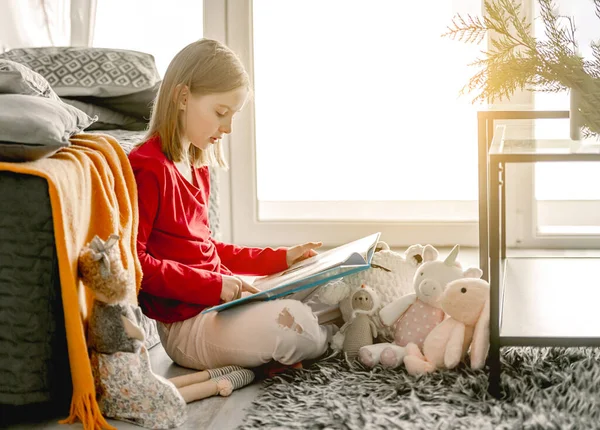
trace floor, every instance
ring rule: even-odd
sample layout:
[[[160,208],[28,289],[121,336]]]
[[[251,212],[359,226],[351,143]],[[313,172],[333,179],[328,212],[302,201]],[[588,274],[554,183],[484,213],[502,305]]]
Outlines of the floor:
[[[178,429],[208,430],[212,429],[225,430],[237,428],[242,424],[247,410],[260,391],[261,383],[257,382],[234,392],[228,397],[213,397],[197,402],[188,405],[188,421]],[[150,354],[153,372],[168,378],[180,375],[191,371],[174,364],[160,345],[150,349]],[[29,423],[11,426],[9,430],[44,429],[50,430],[83,429],[80,423],[69,426],[58,424],[55,419],[44,423]],[[465,268],[479,266],[478,251],[474,248],[465,248],[460,251],[459,260]],[[140,429],[140,427],[119,421],[107,420],[110,424],[119,429],[127,430]],[[451,248],[438,248],[442,258],[449,252]]]
[[[246,409],[258,395],[261,383],[253,383],[251,385],[235,391],[228,397],[212,397],[188,405],[188,417],[186,423],[178,429],[192,430],[217,429],[221,430],[234,429],[242,424]],[[168,378],[192,372],[173,363],[160,344],[149,350],[153,372]],[[11,430],[25,430],[42,429],[55,430],[84,429],[80,422],[69,426],[57,423],[58,419],[65,418],[61,416],[54,420],[42,423],[25,423],[8,427]],[[120,421],[106,420],[112,425],[120,430],[140,430],[141,427]]]

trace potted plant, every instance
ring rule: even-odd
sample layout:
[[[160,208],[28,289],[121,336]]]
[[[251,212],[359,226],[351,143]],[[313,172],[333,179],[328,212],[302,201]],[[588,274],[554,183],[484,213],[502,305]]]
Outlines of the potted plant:
[[[484,17],[457,14],[443,36],[467,43],[481,43],[486,35],[490,36],[488,49],[482,52],[483,56],[471,63],[479,69],[461,90],[462,94],[476,92],[474,100],[492,103],[497,100],[509,99],[515,91],[522,89],[548,92],[571,91],[571,120],[572,138],[579,138],[579,130],[585,136],[600,135],[600,67],[600,42],[592,42],[592,59],[585,59],[579,53],[573,17],[559,17],[553,0],[537,0],[540,7],[540,18],[548,40],[539,40],[534,37],[531,24],[522,15],[520,2],[513,0],[484,0]],[[600,19],[600,0],[593,0],[596,16]]]

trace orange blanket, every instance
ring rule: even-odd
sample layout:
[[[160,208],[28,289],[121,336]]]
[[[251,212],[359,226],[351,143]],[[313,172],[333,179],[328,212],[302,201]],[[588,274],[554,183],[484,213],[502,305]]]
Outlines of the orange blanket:
[[[119,243],[124,267],[136,272],[136,288],[140,287],[142,273],[136,250],[138,224],[137,191],[134,176],[125,153],[114,138],[100,134],[79,134],[71,138],[71,146],[63,149],[51,157],[32,162],[20,163],[0,162],[0,170],[32,175],[45,178],[48,182],[58,260],[70,366],[73,384],[73,394],[69,418],[60,422],[73,423],[78,419],[82,421],[84,429],[89,430],[102,428],[113,429],[102,416],[97,404],[93,379],[85,336],[85,323],[93,302],[91,292],[84,288],[78,278],[77,263],[80,249],[96,235],[104,239],[114,232],[122,238]],[[137,291],[131,291],[128,298],[130,302],[136,303]]]

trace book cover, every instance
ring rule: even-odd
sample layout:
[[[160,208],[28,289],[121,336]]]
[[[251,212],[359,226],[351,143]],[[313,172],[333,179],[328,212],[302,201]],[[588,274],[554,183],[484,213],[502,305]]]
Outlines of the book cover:
[[[295,264],[282,272],[256,279],[252,284],[262,292],[260,292],[206,309],[202,313],[224,310],[247,302],[272,300],[292,295],[294,299],[304,300],[316,292],[318,288],[331,281],[369,268],[375,249],[380,237],[380,232],[368,236],[326,251]]]

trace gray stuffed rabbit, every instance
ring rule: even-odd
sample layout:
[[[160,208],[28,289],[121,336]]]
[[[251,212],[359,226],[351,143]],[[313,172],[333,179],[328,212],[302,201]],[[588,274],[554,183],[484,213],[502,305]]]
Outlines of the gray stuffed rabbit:
[[[124,269],[121,263],[117,235],[111,235],[104,243],[97,235],[81,253],[79,259],[79,271],[84,284],[94,292],[95,298],[88,326],[88,346],[99,353],[112,354],[118,351],[136,353],[140,350],[144,340],[143,332],[135,323],[136,319],[130,306],[121,303],[127,295],[128,289],[134,288],[134,280],[131,274]]]
[[[374,290],[363,284],[360,289],[353,294],[351,299],[352,311],[352,318],[340,329],[340,333],[344,335],[344,340],[342,349],[347,360],[352,360],[356,358],[361,347],[368,345],[372,345],[374,340],[377,336],[377,327],[372,317],[379,307],[379,298],[377,294]]]
[[[123,268],[117,235],[111,235],[105,242],[97,236],[80,252],[78,264],[82,282],[94,293],[95,299],[88,325],[88,344],[91,350],[90,359],[93,371],[99,407],[104,416],[131,422],[144,427],[155,429],[163,429],[177,427],[186,421],[186,402],[172,383],[154,374],[151,370],[148,352],[143,344],[144,336],[142,331],[135,323],[136,319],[130,307],[122,302],[135,285],[133,275]]]

